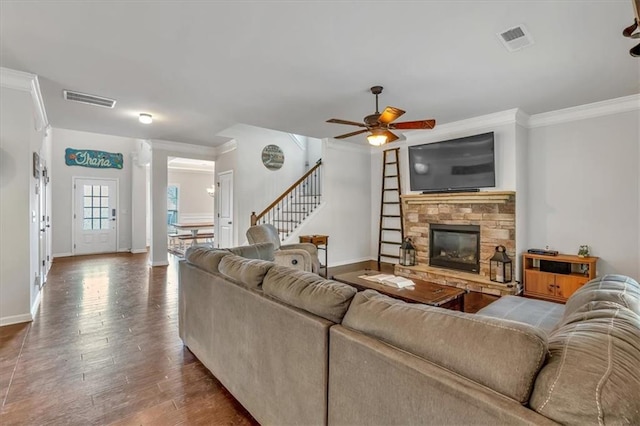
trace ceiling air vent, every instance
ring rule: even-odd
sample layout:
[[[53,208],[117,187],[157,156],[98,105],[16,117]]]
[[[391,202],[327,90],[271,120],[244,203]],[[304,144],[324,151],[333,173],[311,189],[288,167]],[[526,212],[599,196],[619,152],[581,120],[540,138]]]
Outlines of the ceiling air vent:
[[[497,34],[502,43],[504,44],[508,51],[513,52],[532,45],[534,42],[533,38],[524,25],[520,25],[515,27],[508,29]]]
[[[67,90],[63,90],[64,97],[66,100],[78,102],[102,107],[113,108],[116,102],[115,100],[88,94]]]

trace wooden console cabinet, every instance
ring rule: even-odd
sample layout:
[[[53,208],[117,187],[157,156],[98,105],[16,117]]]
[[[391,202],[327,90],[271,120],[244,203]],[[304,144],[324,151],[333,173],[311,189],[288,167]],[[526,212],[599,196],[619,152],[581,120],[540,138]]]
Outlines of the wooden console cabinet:
[[[554,256],[525,253],[523,255],[524,295],[536,298],[549,300],[563,303],[579,288],[587,282],[596,277],[596,269],[597,257],[580,257],[573,255],[561,254]],[[565,263],[570,265],[570,274],[540,271],[540,261]]]

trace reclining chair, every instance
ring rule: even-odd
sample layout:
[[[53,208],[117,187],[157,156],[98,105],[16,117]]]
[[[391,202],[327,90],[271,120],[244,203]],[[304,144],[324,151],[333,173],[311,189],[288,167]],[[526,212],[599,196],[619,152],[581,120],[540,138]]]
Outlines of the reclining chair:
[[[271,224],[262,224],[249,227],[246,233],[247,238],[250,244],[265,243],[272,243],[275,248],[275,263],[318,274],[320,265],[316,246],[310,243],[304,243],[281,245],[281,243],[277,229]]]

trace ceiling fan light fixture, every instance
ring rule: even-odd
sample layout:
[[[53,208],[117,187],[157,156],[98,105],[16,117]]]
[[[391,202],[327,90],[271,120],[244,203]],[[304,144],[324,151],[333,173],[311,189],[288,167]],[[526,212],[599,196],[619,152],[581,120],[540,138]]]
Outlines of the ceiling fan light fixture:
[[[147,113],[140,113],[139,116],[139,122],[145,124],[151,124],[153,121],[152,115]]]
[[[374,146],[379,146],[384,145],[387,141],[387,135],[379,132],[374,131],[369,136],[368,134],[367,139],[369,143],[370,144]]]

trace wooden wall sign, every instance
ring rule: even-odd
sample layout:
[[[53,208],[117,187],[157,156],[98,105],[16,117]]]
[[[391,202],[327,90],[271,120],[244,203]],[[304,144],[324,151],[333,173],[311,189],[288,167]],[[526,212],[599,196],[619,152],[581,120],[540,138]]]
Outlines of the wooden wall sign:
[[[65,153],[65,163],[69,166],[78,166],[94,168],[110,168],[123,169],[123,155],[120,153],[111,153],[103,151],[91,150],[81,150],[70,148],[66,148]]]

